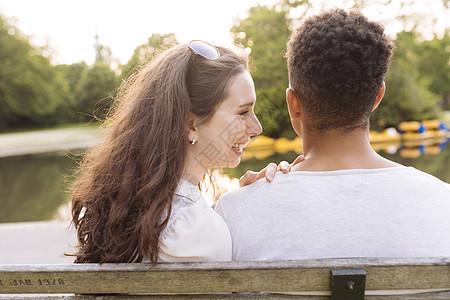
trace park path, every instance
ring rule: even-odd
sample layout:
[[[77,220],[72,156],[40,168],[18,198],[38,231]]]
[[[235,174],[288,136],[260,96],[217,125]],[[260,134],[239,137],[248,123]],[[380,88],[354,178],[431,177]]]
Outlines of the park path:
[[[43,153],[57,151],[66,151],[70,149],[79,149],[88,147],[94,144],[98,139],[99,135],[97,127],[89,125],[90,126],[76,126],[67,128],[49,129],[35,131],[12,133],[4,133],[0,134],[0,157],[29,154]]]
[[[0,224],[0,264],[57,264],[72,263],[75,258],[66,256],[63,253],[74,253],[74,247],[76,244],[76,234],[73,227],[69,228],[69,220],[59,220],[57,221],[19,223],[10,223]]]
[[[8,223],[0,224],[0,264],[48,264],[73,263],[73,257],[67,257],[63,253],[74,253],[74,247],[76,243],[76,234],[74,228],[69,228],[70,220],[70,205],[64,207],[64,211],[57,220],[38,222],[16,223]],[[48,129],[36,131],[0,134],[0,158],[10,156],[41,153],[85,148],[94,144],[99,138],[98,129],[94,126],[77,126],[68,128]]]

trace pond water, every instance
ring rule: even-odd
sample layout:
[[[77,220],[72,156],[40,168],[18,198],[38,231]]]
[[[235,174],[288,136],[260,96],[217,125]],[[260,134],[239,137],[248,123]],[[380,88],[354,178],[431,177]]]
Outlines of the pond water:
[[[67,156],[62,152],[45,154],[17,156],[0,158],[0,223],[11,222],[40,221],[53,219],[61,206],[68,201],[67,192],[67,184],[68,176],[72,174],[76,165],[75,161]]]
[[[69,200],[67,187],[76,166],[73,154],[69,156],[62,152],[45,154],[18,156],[0,158],[0,223],[38,221],[49,220],[60,217],[61,211],[67,215],[69,210],[68,206]],[[414,167],[431,174],[446,182],[450,182],[450,143],[442,143],[438,145],[433,145],[410,148],[399,148],[385,147],[385,149],[378,152],[387,158],[405,165]],[[292,161],[298,155],[294,152],[288,152],[284,154],[274,154],[263,159],[252,159],[244,160],[236,169],[226,169],[222,172],[231,177],[238,178],[248,170],[260,170],[270,162],[278,162],[282,160]]]

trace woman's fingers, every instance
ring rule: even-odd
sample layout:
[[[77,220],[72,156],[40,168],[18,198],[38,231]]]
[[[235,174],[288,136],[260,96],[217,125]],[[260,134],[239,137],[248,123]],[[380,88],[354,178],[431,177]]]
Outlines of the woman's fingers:
[[[273,179],[278,168],[276,164],[274,163],[269,163],[262,171],[261,169],[259,176],[260,176],[258,179],[265,177],[268,182],[271,182]]]
[[[299,155],[290,166],[291,167],[292,167],[299,163],[305,159],[304,155]]]
[[[240,179],[239,182],[239,186],[242,187],[250,184],[260,179],[265,177],[267,181],[271,182],[273,179],[277,170],[277,165],[273,163],[269,163],[266,167],[259,172],[250,171],[250,170],[245,173]]]
[[[287,161],[281,161],[278,166],[277,171],[282,171],[282,173],[286,174],[290,172],[291,166]]]
[[[290,164],[286,161],[281,161],[278,166],[274,163],[269,163],[265,168],[258,172],[248,171],[240,178],[239,182],[239,186],[242,187],[250,184],[260,179],[265,177],[268,182],[272,182],[277,171],[281,171],[282,173],[286,174],[290,172],[292,167],[304,160],[304,155],[299,155],[294,161],[294,162]]]
[[[256,181],[257,180],[256,178],[258,174],[257,172],[252,171],[248,170],[240,179],[239,182],[239,186],[242,187],[250,184]]]

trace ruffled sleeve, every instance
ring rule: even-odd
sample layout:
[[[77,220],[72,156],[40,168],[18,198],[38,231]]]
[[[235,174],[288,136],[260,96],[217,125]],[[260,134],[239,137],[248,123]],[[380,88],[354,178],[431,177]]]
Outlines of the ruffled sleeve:
[[[164,230],[160,238],[159,257],[159,262],[188,262],[211,261],[230,261],[232,253],[231,236],[228,228],[223,219],[205,203],[205,205],[194,205],[187,210],[182,214]]]

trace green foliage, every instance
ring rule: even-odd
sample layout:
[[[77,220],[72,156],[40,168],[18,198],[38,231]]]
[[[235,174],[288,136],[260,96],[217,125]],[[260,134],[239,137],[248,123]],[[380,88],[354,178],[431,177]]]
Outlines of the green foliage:
[[[118,86],[118,77],[109,65],[112,56],[109,48],[103,48],[102,59],[106,62],[99,62],[89,68],[84,62],[70,65],[63,65],[55,66],[51,65],[50,60],[39,53],[37,49],[30,45],[29,40],[20,33],[18,29],[11,25],[0,15],[0,40],[1,44],[0,51],[0,130],[10,129],[19,127],[44,126],[60,123],[76,122],[92,120],[93,115],[101,118],[109,108],[111,103],[110,93]]]
[[[49,59],[39,54],[37,50],[30,45],[28,40],[19,33],[18,29],[8,24],[4,18],[0,15],[0,130],[10,127],[19,126],[26,126],[40,124],[48,125],[51,120],[49,117],[55,113],[59,105],[67,99],[68,86],[60,74],[54,71]]]
[[[258,5],[250,9],[247,18],[235,20],[235,24],[231,29],[235,43],[242,44],[244,48],[251,49],[250,58],[251,72],[254,79],[257,92],[257,102],[255,111],[264,128],[263,134],[272,137],[292,137],[294,133],[291,127],[285,101],[285,90],[288,85],[288,77],[284,55],[286,44],[290,34],[289,27],[298,20],[289,20],[288,13],[293,9],[303,11],[301,15],[305,16],[313,4],[309,1],[299,1],[281,0],[272,8]],[[382,103],[372,116],[371,121],[374,129],[380,130],[388,126],[397,126],[401,121],[430,119],[439,117],[440,110],[438,106],[439,98],[448,99],[450,87],[449,83],[450,71],[448,63],[450,59],[449,44],[449,34],[442,38],[419,42],[417,35],[414,31],[399,33],[395,42],[396,47],[391,68],[386,77],[387,91]],[[355,5],[363,4],[355,2]]]
[[[53,66],[48,58],[41,54],[40,50],[31,46],[28,39],[24,36],[0,14],[0,131],[19,127],[44,126],[60,123],[77,122],[91,120],[93,115],[101,119],[112,103],[111,94],[119,84],[116,74],[110,67],[113,57],[109,48],[101,46],[101,60],[93,66],[87,66],[84,62],[70,65]],[[250,69],[255,82],[258,100],[255,111],[264,128],[263,134],[274,138],[281,137],[291,138],[295,135],[291,126],[285,102],[285,91],[288,86],[288,79],[286,63],[284,55],[291,28],[315,6],[312,1],[281,0],[272,7],[258,5],[251,8],[246,18],[236,20],[231,30],[235,42],[250,51]],[[399,33],[395,42],[397,47],[391,69],[386,77],[387,91],[384,100],[371,119],[375,129],[396,125],[402,120],[419,120],[438,117],[440,111],[438,105],[450,108],[450,50],[450,37],[447,31],[443,37],[421,42],[413,31]],[[120,68],[122,78],[126,78],[131,71],[178,43],[174,34],[153,34],[146,43],[137,47],[128,63]],[[354,1],[354,5],[364,7],[364,1]],[[291,19],[290,13],[299,19]]]
[[[395,127],[402,121],[421,121],[427,119],[432,119],[438,117],[439,110],[436,104],[437,97],[417,82],[413,75],[400,66],[394,64],[387,75],[386,80],[387,89],[384,99],[376,110],[372,113],[371,120],[374,129],[379,130],[388,127]]]
[[[450,109],[450,38],[450,33],[448,30],[442,38],[435,37],[434,39],[417,44],[417,68],[422,77],[423,76],[429,79],[429,89],[434,93],[440,95],[443,101],[442,105],[445,108]]]
[[[425,61],[421,51],[423,43],[418,43],[415,32],[400,32],[395,42],[397,48],[394,51],[394,55],[391,67],[386,77],[386,92],[384,99],[380,105],[374,112],[371,117],[371,121],[373,129],[380,130],[387,127],[396,126],[402,121],[420,121],[426,119],[438,118],[440,110],[437,105],[439,97],[433,93],[429,83],[433,81],[434,74],[423,74],[418,66]],[[442,51],[434,51],[434,55],[440,56]]]
[[[120,83],[115,71],[111,69],[113,57],[109,48],[100,45],[100,57],[94,65],[89,67],[83,62],[70,65],[64,65],[52,66],[49,59],[40,54],[39,50],[30,45],[29,40],[20,33],[18,29],[8,23],[6,19],[0,14],[0,131],[19,127],[44,126],[62,123],[81,122],[90,121],[94,119],[102,119],[109,109],[112,103],[111,95]],[[173,34],[160,35],[154,33],[144,45],[137,47],[132,58],[122,69],[127,73],[136,66],[154,57],[166,49],[178,44]]]
[[[94,66],[86,70],[79,80],[76,90],[76,99],[77,99],[75,107],[76,112],[79,116],[79,121],[91,121],[93,118],[102,120],[111,106],[113,101],[112,94],[118,85],[118,78],[115,73],[109,66],[102,63],[96,63]]]
[[[148,39],[147,43],[141,45],[136,48],[133,55],[126,65],[122,66],[122,77],[126,78],[135,68],[140,66],[146,62],[153,59],[161,53],[170,48],[178,44],[179,44],[173,32],[168,34],[154,34]]]
[[[69,85],[69,89],[70,93],[74,93],[79,82],[82,77],[83,74],[87,71],[88,67],[86,63],[84,62],[80,62],[82,63],[77,63],[69,65],[58,65],[56,66],[56,70],[60,71]]]
[[[250,8],[248,18],[235,20],[235,24],[231,29],[235,43],[242,44],[244,48],[251,49],[250,58],[250,68],[255,84],[258,97],[255,112],[263,126],[263,134],[272,137],[293,137],[295,133],[292,129],[289,118],[285,102],[285,91],[288,86],[287,68],[285,59],[286,43],[290,34],[289,27],[290,23],[286,17],[286,12],[265,6],[257,6]]]
[[[68,90],[67,97],[66,101],[59,106],[56,114],[54,117],[58,123],[76,122],[80,120],[80,116],[77,112],[78,106],[78,91],[77,89],[80,83],[81,78],[86,74],[88,70],[88,65],[84,62],[67,65],[59,65],[55,66],[55,71],[60,73],[68,85]]]

